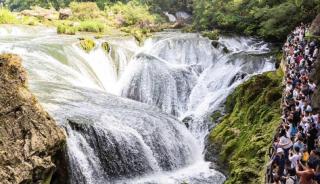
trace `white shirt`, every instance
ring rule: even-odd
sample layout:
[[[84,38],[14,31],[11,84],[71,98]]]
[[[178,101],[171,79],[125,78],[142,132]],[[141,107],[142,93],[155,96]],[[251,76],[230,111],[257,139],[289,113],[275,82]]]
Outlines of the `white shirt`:
[[[298,162],[301,158],[301,155],[300,154],[296,154],[296,153],[290,157],[289,155],[289,159],[291,162],[291,168],[295,168],[297,166]]]
[[[318,53],[318,48],[316,48],[313,53],[313,57],[317,57]]]
[[[290,139],[283,136],[279,138],[281,139],[280,140],[279,143],[283,145],[284,145],[286,146],[282,146],[282,148],[287,149],[291,147],[292,145],[292,141]]]

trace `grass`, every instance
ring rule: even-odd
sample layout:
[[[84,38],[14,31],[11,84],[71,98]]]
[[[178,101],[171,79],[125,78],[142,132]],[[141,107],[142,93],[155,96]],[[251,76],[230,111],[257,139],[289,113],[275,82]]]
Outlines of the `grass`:
[[[106,25],[98,21],[90,20],[86,20],[88,21],[84,21],[80,22],[80,24],[78,28],[78,31],[87,32],[93,32],[97,33],[104,32]]]
[[[14,24],[18,23],[18,20],[14,14],[7,9],[5,8],[0,8],[0,24]]]

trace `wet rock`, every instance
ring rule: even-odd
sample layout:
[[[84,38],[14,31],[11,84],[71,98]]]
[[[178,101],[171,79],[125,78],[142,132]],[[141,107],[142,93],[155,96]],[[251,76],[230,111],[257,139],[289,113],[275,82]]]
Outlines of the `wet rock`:
[[[5,54],[0,56],[0,173],[1,183],[5,184],[28,183],[50,183],[51,176],[55,172],[56,168],[52,157],[65,146],[65,134],[63,130],[57,126],[54,120],[42,108],[35,97],[31,94],[27,88],[27,76],[21,64],[21,59],[15,55]]]
[[[176,23],[172,25],[172,28],[175,29],[180,29],[184,27],[186,25],[184,21],[177,21]]]

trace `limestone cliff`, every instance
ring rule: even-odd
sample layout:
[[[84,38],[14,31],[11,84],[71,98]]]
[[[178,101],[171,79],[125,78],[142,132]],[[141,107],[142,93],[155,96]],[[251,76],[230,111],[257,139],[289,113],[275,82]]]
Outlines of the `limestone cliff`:
[[[313,95],[312,100],[313,98],[312,105],[315,109],[316,109],[320,110],[320,71],[320,60],[319,56],[317,60],[316,60],[314,69],[312,72],[311,78],[317,85],[318,86],[317,89]],[[311,25],[310,30],[312,37],[318,38],[319,41],[320,31],[320,13],[314,20]]]
[[[29,183],[50,183],[51,177],[55,170],[54,159],[56,155],[65,145],[65,134],[63,130],[57,126],[54,120],[45,112],[37,101],[35,97],[31,94],[27,88],[27,76],[21,64],[21,60],[17,55],[4,54],[0,56],[0,183],[4,184]]]

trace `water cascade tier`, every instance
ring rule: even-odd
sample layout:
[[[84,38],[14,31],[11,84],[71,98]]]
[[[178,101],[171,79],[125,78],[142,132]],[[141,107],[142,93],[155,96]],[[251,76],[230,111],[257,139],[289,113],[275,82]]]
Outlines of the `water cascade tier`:
[[[234,36],[222,36],[219,41],[213,42],[196,34],[169,32],[158,33],[146,40],[143,46],[139,47],[134,38],[114,36],[95,39],[96,47],[88,53],[80,48],[78,38],[91,35],[59,36],[51,28],[11,26],[5,25],[0,27],[0,52],[18,53],[23,59],[23,63],[29,74],[31,90],[39,99],[42,104],[62,127],[66,129],[68,135],[67,142],[68,169],[70,183],[75,184],[138,183],[144,184],[148,183],[179,184],[185,182],[189,183],[218,184],[223,183],[225,178],[221,173],[211,168],[212,163],[205,162],[203,156],[205,138],[212,123],[208,121],[210,113],[221,108],[228,94],[238,85],[253,75],[274,69],[274,65],[269,53],[269,45],[257,39]],[[107,43],[111,49],[106,50],[101,46]],[[189,123],[189,129],[181,121]]]

